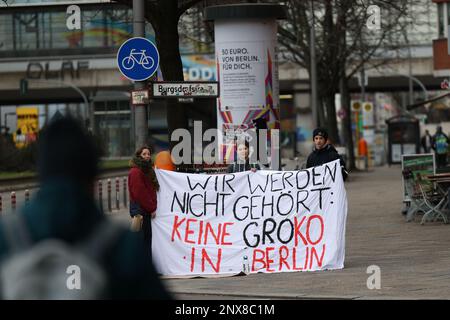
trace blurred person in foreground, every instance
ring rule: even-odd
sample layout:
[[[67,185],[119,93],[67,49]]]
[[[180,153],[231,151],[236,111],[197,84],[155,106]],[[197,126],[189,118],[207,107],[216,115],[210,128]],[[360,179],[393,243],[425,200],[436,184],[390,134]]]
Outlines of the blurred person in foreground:
[[[11,299],[170,299],[153,267],[142,255],[143,249],[142,239],[138,235],[115,223],[104,215],[96,205],[93,192],[95,178],[98,172],[99,155],[91,137],[76,121],[70,118],[60,118],[51,122],[43,131],[39,141],[39,153],[38,164],[40,183],[40,189],[29,203],[17,214],[2,217],[0,221],[0,260],[1,280],[0,284],[2,298]],[[78,266],[80,270],[79,278],[70,279]]]
[[[348,178],[348,173],[345,166],[345,162],[334,147],[329,143],[328,134],[326,130],[322,128],[316,128],[313,132],[313,136],[314,148],[312,153],[308,156],[307,161],[306,168],[309,168],[322,165],[329,162],[339,159],[341,167],[344,182]]]

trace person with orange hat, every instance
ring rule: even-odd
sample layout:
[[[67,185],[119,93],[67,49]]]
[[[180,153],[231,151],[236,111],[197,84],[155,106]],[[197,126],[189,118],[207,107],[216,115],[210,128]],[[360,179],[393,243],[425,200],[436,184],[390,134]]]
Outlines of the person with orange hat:
[[[368,170],[368,149],[367,142],[361,135],[361,137],[358,142],[358,153],[360,158],[363,158],[364,162],[364,166],[365,170]]]

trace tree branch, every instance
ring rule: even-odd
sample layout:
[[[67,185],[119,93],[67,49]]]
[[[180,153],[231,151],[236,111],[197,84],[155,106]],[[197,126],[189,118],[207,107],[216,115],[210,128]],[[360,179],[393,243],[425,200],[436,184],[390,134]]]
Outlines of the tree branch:
[[[188,0],[186,1],[181,1],[181,4],[179,1],[178,14],[179,16],[183,15],[184,12],[198,3],[199,3],[203,0]]]

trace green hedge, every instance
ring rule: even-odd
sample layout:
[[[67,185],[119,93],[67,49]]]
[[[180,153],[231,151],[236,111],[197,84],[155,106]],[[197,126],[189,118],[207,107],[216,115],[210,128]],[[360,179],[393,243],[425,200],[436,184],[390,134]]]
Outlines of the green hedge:
[[[35,171],[36,167],[37,153],[37,143],[31,143],[27,146],[20,149],[16,148],[11,136],[0,135],[0,171],[15,172],[31,171]]]

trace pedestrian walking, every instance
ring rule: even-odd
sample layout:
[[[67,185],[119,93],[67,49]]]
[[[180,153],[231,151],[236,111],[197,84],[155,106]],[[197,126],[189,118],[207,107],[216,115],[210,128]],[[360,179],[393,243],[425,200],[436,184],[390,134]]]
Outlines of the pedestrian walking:
[[[1,298],[6,299],[170,299],[154,268],[142,254],[143,246],[141,239],[138,235],[111,221],[98,208],[94,199],[94,183],[98,171],[99,153],[92,139],[76,120],[69,118],[60,118],[51,122],[42,132],[39,142],[39,152],[38,167],[41,187],[20,212],[13,215],[3,216],[0,220],[0,278]]]
[[[258,163],[250,163],[249,157],[250,151],[249,145],[248,141],[244,140],[246,141],[238,141],[237,146],[237,160],[228,166],[227,171],[228,173],[232,173],[248,171],[250,170],[254,172],[261,169]]]
[[[369,157],[367,141],[361,135],[361,137],[358,142],[358,153],[359,157],[363,159],[364,164],[364,168],[367,172],[369,166],[368,161]]]
[[[308,157],[306,167],[309,168],[321,165],[339,159],[340,161],[342,173],[344,181],[347,179],[348,175],[344,161],[337,151],[328,141],[328,134],[326,130],[322,128],[316,128],[313,132],[314,149]]]
[[[425,134],[424,135],[421,139],[421,145],[424,153],[428,153],[431,151],[433,143],[433,138],[429,132],[429,130],[425,130]]]
[[[151,259],[151,242],[152,238],[151,219],[155,217],[155,213],[157,206],[157,196],[156,192],[159,191],[159,185],[153,166],[151,155],[151,149],[147,146],[143,146],[136,151],[130,163],[130,169],[128,177],[128,183],[130,202],[130,215],[135,222],[133,227],[135,231],[140,231],[142,232],[145,245],[146,255]],[[138,222],[142,219],[142,223]],[[136,228],[136,224],[140,225]]]
[[[442,168],[446,167],[447,163],[447,155],[448,151],[449,139],[447,135],[442,131],[442,127],[438,126],[435,134],[433,138],[433,148],[435,152],[436,158],[437,167]]]

